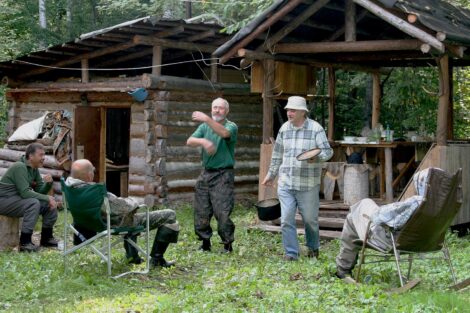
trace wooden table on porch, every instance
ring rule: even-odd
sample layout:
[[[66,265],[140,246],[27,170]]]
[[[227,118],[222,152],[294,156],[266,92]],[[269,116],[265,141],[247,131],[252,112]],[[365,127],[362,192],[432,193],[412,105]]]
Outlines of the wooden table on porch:
[[[383,149],[385,157],[385,165],[382,169],[380,174],[382,177],[385,176],[385,199],[387,203],[393,202],[393,180],[392,157],[392,149],[397,147],[397,143],[395,142],[364,143],[337,141],[336,143],[340,146],[344,147],[357,148],[372,148]]]

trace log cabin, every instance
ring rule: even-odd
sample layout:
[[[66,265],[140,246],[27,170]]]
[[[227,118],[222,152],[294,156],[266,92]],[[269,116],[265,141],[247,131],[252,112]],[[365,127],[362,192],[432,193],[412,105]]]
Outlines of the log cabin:
[[[240,197],[247,194],[256,194],[258,181],[259,146],[261,135],[262,106],[259,97],[250,93],[249,85],[245,81],[246,73],[237,66],[219,66],[211,54],[219,46],[231,37],[220,32],[222,27],[212,23],[194,23],[190,21],[158,19],[148,16],[82,35],[73,41],[50,47],[0,64],[1,82],[8,87],[9,122],[8,131],[10,135],[21,125],[41,116],[47,111],[67,110],[73,114],[72,133],[73,159],[87,158],[96,166],[96,181],[106,182],[108,190],[118,195],[132,197],[151,206],[179,199],[191,199],[196,179],[201,169],[199,150],[185,146],[186,140],[198,126],[190,117],[195,109],[209,114],[212,100],[217,97],[225,97],[231,105],[228,118],[239,125],[239,139],[236,150],[236,194]],[[2,149],[4,168],[20,157],[21,152]],[[145,99],[134,99],[131,92],[140,92],[146,95]],[[62,173],[55,169],[56,184]],[[55,188],[58,194],[61,188]]]

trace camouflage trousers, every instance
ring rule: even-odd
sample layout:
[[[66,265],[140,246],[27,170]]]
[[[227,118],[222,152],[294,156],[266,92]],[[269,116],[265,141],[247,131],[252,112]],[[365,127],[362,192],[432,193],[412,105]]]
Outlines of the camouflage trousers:
[[[224,244],[230,243],[234,241],[234,234],[235,226],[230,218],[234,205],[234,173],[233,169],[223,169],[219,170],[203,170],[196,183],[195,189],[194,218],[195,232],[201,240],[206,239],[210,239],[212,235],[212,229],[210,225],[211,218],[214,215],[218,223],[218,233],[221,239]]]
[[[169,209],[165,209],[161,210],[153,211],[149,212],[149,226],[150,230],[156,229],[166,224],[172,224],[176,222],[176,214],[173,210]],[[146,227],[146,213],[137,213],[134,215],[133,226],[142,226]]]

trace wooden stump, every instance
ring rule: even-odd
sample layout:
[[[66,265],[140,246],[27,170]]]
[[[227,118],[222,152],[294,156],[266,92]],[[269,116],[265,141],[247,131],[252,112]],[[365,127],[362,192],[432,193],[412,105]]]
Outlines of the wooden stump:
[[[13,249],[19,245],[19,226],[20,228],[19,218],[0,215],[0,251],[8,249]]]

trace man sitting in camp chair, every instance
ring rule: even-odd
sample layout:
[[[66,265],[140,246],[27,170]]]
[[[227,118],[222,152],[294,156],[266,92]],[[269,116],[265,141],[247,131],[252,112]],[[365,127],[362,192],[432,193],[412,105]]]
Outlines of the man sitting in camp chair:
[[[164,259],[164,255],[170,243],[176,243],[179,231],[179,226],[176,217],[175,211],[168,209],[149,212],[149,224],[150,230],[158,229],[150,254],[151,258],[151,262],[152,266],[170,267],[174,265],[174,262],[169,262]],[[136,226],[146,226],[146,213],[134,213],[140,207],[137,202],[129,198],[120,198],[108,192],[107,195],[110,205],[111,227]],[[71,174],[67,179],[65,183],[68,187],[78,188],[93,184],[94,173],[95,169],[90,161],[85,159],[74,161],[71,168]],[[137,249],[124,240],[124,245],[128,262],[138,264],[143,261],[138,254]],[[79,231],[84,235],[85,239],[91,238],[96,232],[85,229],[81,225]],[[127,238],[135,242],[138,235],[129,235]],[[101,215],[106,216],[106,212],[103,211]]]
[[[401,229],[409,219],[422,202],[428,178],[429,168],[416,172],[413,178],[413,183],[417,194],[405,200],[385,205],[379,206],[371,199],[364,199],[351,206],[350,211],[345,220],[342,231],[340,251],[336,259],[337,271],[335,275],[339,278],[343,279],[351,275],[353,269],[356,264],[359,251],[365,238],[369,221],[371,224],[368,243],[377,247],[382,250],[389,250],[392,246],[390,235],[380,224],[384,224],[396,230]]]

